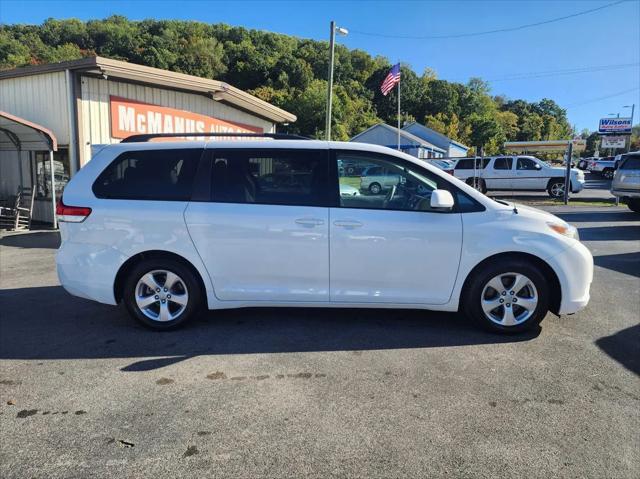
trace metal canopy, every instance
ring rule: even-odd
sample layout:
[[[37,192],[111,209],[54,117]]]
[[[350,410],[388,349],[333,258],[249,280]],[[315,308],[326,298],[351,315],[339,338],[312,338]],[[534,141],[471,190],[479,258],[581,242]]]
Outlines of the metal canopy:
[[[24,119],[8,113],[0,111],[0,151],[15,151],[18,153],[17,157],[20,167],[20,187],[23,187],[22,180],[23,176],[21,151],[48,151],[51,192],[51,204],[53,215],[53,227],[57,229],[56,208],[56,195],[53,152],[57,150],[57,140],[55,136],[51,131],[44,127]],[[31,162],[33,158],[33,154],[29,153]]]
[[[57,140],[54,134],[46,128],[0,110],[0,150],[5,151],[11,151],[15,150],[22,151],[57,151]]]

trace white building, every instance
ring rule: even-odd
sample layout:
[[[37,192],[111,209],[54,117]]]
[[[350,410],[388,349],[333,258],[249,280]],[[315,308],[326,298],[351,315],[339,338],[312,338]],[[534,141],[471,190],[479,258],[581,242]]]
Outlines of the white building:
[[[32,66],[0,72],[0,110],[50,130],[57,140],[57,151],[53,152],[57,197],[69,178],[91,158],[92,149],[100,145],[115,143],[130,135],[139,133],[184,132],[275,132],[276,125],[296,121],[294,115],[223,82],[168,71],[100,57],[91,57],[62,63]],[[36,221],[52,222],[51,199],[48,155],[47,151],[9,151],[3,147],[0,151],[0,199],[15,194],[18,185],[36,186],[36,201],[34,215]],[[8,137],[0,131],[0,142],[9,145]]]

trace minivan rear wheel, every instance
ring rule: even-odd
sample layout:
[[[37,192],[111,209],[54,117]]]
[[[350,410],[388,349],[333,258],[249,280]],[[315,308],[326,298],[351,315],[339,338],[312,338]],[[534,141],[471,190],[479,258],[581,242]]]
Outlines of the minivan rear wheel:
[[[167,330],[172,329],[186,322],[199,312],[202,300],[200,287],[197,280],[191,270],[177,260],[168,259],[152,259],[143,261],[134,267],[129,273],[124,285],[123,297],[125,305],[130,315],[149,328],[157,330]]]
[[[504,260],[498,260],[476,272],[470,279],[462,306],[468,317],[485,328],[493,332],[506,333],[519,333],[535,327],[543,320],[549,309],[549,297],[548,282],[540,270],[535,264],[522,260]]]

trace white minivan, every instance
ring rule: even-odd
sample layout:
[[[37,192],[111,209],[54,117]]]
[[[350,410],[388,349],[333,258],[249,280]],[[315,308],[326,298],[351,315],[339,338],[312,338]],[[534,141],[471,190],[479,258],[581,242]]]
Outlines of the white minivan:
[[[300,307],[414,308],[464,313],[488,329],[499,332],[519,332],[536,326],[550,310],[558,315],[575,313],[588,303],[593,271],[593,256],[580,242],[575,228],[553,215],[535,209],[492,200],[447,173],[405,153],[369,144],[287,139],[286,135],[265,135],[260,139],[154,142],[146,134],[103,149],[71,179],[56,210],[63,241],[57,254],[57,269],[61,283],[70,294],[108,304],[123,303],[134,318],[154,329],[171,329],[193,317],[201,308],[216,309],[265,306]],[[375,164],[397,179],[394,185],[350,195],[343,192],[359,187],[363,178],[345,175],[339,164],[362,165],[362,173]]]

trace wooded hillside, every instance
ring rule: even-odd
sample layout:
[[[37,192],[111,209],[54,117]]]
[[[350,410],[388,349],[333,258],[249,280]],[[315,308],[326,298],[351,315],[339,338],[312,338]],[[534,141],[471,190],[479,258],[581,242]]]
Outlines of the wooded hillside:
[[[207,24],[198,22],[145,20],[133,22],[119,15],[100,20],[47,20],[41,25],[0,25],[0,69],[7,69],[26,65],[56,62],[97,55],[225,81],[297,115],[298,120],[288,131],[323,138],[328,60],[328,43],[222,24]],[[488,84],[477,77],[464,84],[440,80],[431,69],[418,74],[407,65],[402,66],[402,102],[404,119],[419,121],[469,146],[484,145],[487,153],[498,152],[503,141],[561,139],[570,137],[571,130],[564,110],[548,98],[535,103],[492,95]],[[333,138],[344,140],[380,121],[396,124],[396,90],[385,97],[381,95],[379,88],[391,65],[385,57],[374,57],[361,50],[352,50],[336,44]]]

